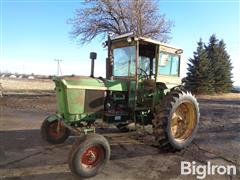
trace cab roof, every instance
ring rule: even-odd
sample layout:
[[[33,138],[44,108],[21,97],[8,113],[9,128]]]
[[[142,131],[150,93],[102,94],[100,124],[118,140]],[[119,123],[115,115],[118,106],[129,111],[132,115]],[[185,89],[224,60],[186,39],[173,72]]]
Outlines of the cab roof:
[[[135,34],[131,33],[127,33],[125,34],[124,34],[114,37],[111,38],[112,41],[116,41],[130,38],[134,38],[135,41],[139,40],[142,41],[158,45],[170,48],[180,52],[181,50],[181,52],[184,51],[180,48],[164,43],[160,42],[161,41],[154,40],[150,38],[142,37],[141,36],[139,37],[133,35]]]

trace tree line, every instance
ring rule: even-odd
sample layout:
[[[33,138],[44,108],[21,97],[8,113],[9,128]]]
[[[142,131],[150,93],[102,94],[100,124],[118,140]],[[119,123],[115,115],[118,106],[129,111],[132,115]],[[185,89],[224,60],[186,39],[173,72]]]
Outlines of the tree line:
[[[226,45],[224,40],[218,40],[214,33],[210,38],[208,44],[205,44],[201,38],[197,44],[197,49],[193,54],[193,58],[189,59],[187,76],[185,79],[185,87],[194,93],[199,94],[220,93],[224,93],[232,91],[232,85],[233,81],[231,80],[232,76],[231,69],[232,71],[232,66],[230,58],[226,50]]]

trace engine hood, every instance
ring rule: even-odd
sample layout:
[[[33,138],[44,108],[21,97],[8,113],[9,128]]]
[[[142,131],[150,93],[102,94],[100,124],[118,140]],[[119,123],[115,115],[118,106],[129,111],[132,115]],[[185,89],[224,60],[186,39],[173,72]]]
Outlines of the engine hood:
[[[57,87],[61,84],[67,89],[75,89],[102,90],[107,91],[105,90],[116,91],[128,91],[128,85],[127,81],[121,80],[108,80],[101,78],[94,78],[86,76],[61,76],[59,77],[54,77],[53,79]]]

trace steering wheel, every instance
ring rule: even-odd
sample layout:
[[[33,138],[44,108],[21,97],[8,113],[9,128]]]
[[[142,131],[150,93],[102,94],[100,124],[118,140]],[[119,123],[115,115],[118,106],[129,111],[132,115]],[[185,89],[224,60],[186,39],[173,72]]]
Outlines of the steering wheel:
[[[147,79],[148,77],[148,75],[146,71],[141,68],[138,68],[140,71],[138,75],[139,75],[139,79],[142,80],[143,79]]]

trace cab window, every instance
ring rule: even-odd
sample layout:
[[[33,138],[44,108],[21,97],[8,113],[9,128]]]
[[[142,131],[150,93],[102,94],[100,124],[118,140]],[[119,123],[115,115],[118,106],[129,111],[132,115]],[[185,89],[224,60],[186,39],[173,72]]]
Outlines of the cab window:
[[[179,74],[179,63],[180,59],[179,55],[171,54],[163,52],[160,53],[159,62],[158,73],[161,75],[167,75],[178,76]]]

